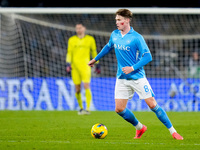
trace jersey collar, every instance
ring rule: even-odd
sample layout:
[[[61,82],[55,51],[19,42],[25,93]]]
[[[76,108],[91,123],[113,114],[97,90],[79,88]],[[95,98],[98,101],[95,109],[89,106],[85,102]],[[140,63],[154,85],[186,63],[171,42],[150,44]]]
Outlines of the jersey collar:
[[[118,31],[120,35],[123,37],[127,34],[130,34],[134,32],[134,30],[132,26],[130,30],[130,31],[124,35],[122,36],[121,31],[121,30]]]
[[[133,27],[130,27],[130,31],[126,34],[130,34],[134,32],[134,31]],[[121,33],[120,29],[118,32],[121,34]]]
[[[130,30],[128,33],[128,34],[134,32],[134,30],[132,26]]]

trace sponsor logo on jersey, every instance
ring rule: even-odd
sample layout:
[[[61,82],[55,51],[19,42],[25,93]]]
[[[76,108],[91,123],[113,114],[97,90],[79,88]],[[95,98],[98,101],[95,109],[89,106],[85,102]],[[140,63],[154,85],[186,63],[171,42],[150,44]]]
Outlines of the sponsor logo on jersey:
[[[114,48],[119,50],[130,51],[130,46],[123,45],[119,44],[114,44]]]

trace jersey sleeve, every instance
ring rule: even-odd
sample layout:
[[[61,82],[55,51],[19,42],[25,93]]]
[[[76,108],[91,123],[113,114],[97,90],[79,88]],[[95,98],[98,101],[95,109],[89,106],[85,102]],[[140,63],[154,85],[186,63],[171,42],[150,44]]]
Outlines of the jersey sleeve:
[[[144,54],[145,53],[150,53],[150,51],[143,37],[141,35],[137,37],[136,44],[138,49],[143,56]]]
[[[95,40],[92,36],[91,38],[91,52],[92,58],[95,58],[97,55],[97,49]]]
[[[137,40],[136,41],[136,45],[140,53],[141,57],[141,58],[137,63],[133,65],[134,70],[136,70],[144,66],[150,62],[151,60],[152,62],[152,57],[149,49],[143,37],[142,36],[138,36]]]
[[[111,48],[113,48],[113,44],[114,46],[113,41],[113,33],[115,32],[113,32],[110,37],[109,42],[106,44]]]
[[[72,42],[71,37],[68,41],[68,47],[66,57],[66,61],[67,63],[71,63],[72,59]]]

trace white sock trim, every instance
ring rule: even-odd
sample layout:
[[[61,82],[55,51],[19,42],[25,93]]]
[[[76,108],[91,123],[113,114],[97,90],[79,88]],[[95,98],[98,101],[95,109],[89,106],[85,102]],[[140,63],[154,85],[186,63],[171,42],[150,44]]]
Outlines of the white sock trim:
[[[139,121],[138,124],[135,126],[136,130],[140,130],[144,127],[143,126]]]
[[[172,127],[168,129],[171,135],[175,132],[178,132],[174,129],[173,125]]]

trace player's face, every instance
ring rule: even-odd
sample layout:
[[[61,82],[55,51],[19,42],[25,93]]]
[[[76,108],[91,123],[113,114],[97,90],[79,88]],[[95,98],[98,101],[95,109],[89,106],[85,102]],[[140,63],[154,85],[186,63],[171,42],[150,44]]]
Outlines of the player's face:
[[[116,15],[115,21],[116,19],[116,25],[119,30],[124,30],[124,29],[128,24],[129,23],[129,19],[119,15]]]
[[[81,24],[77,24],[76,27],[76,33],[79,35],[81,35],[85,33],[86,28]]]

